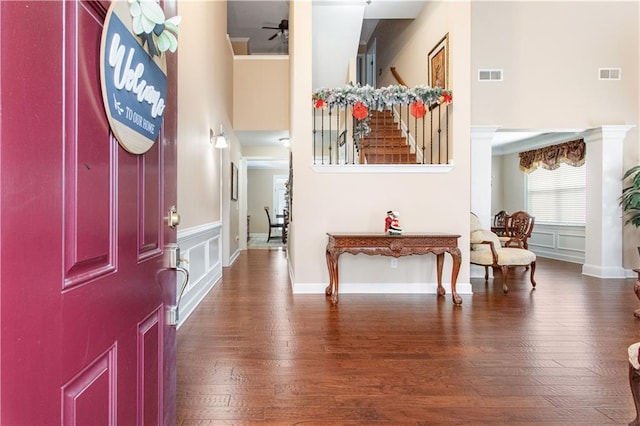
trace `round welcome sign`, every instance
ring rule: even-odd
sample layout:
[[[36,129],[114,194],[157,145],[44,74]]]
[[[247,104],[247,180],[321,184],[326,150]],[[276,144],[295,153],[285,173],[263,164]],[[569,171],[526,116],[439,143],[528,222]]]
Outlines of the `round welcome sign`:
[[[107,14],[101,40],[101,80],[103,101],[111,129],[122,147],[133,154],[142,154],[149,150],[158,138],[162,123],[167,91],[166,55],[151,56],[144,48],[143,41],[132,32],[132,20],[127,1],[113,1]]]

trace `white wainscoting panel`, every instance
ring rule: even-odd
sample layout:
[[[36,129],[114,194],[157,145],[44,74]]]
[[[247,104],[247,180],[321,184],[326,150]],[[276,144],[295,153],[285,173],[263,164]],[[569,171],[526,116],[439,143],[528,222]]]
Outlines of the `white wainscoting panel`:
[[[180,327],[207,294],[222,277],[222,255],[221,239],[222,223],[212,223],[178,231],[177,237],[181,252],[180,258],[187,260],[180,265],[189,271],[190,277],[189,282],[182,295],[179,308],[179,318],[178,327]],[[179,288],[182,283],[182,274],[178,273],[177,284]],[[178,295],[182,289],[178,288]]]
[[[532,235],[528,241],[529,249],[541,257],[583,264],[585,260],[586,235],[584,226],[553,225],[541,224],[536,223]]]

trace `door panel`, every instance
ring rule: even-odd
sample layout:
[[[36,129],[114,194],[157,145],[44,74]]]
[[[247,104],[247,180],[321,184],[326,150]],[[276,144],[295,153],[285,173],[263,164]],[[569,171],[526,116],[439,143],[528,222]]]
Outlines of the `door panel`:
[[[97,359],[63,386],[62,391],[63,396],[62,409],[62,425],[86,424],[95,424],[110,425],[115,424],[116,414],[115,398],[116,388],[116,348],[112,347],[104,354]]]
[[[162,366],[162,328],[160,322],[162,318],[162,311],[158,310],[140,324],[138,331],[138,401],[141,401],[143,405],[138,409],[138,425],[154,425],[161,424],[162,408],[157,402],[161,400]]]
[[[99,100],[101,96],[99,68],[94,65],[95,59],[99,57],[102,25],[106,11],[97,4],[86,4],[69,2],[64,9],[66,27],[64,43],[66,54],[64,59],[63,78],[65,85],[64,99],[65,189],[65,263],[67,267],[67,285],[77,284],[114,270],[116,239],[115,215],[116,185],[116,151],[110,136],[108,124],[104,121],[104,110]]]
[[[164,268],[162,248],[177,236],[162,220],[171,205],[175,204],[176,58],[168,60],[169,92],[160,139],[145,155],[133,155],[121,148],[110,131],[102,103],[99,68],[100,40],[108,3],[91,1],[1,1],[0,6],[0,156],[0,320],[0,425],[48,424],[174,424],[175,413],[175,330],[165,325],[165,306],[175,300],[175,272]],[[175,1],[163,2],[167,16],[175,16]]]
[[[138,228],[140,232],[139,239],[139,260],[152,256],[158,255],[161,249],[162,227],[164,226],[160,212],[162,211],[162,168],[163,164],[162,151],[158,148],[158,144],[156,144],[143,156],[139,158],[139,168],[138,172],[139,192],[141,195],[140,205],[141,207],[138,211]]]

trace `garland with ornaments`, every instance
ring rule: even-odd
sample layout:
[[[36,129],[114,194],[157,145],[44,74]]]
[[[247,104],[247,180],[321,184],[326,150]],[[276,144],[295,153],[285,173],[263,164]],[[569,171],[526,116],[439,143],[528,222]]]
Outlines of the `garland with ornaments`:
[[[410,113],[416,118],[422,118],[426,113],[428,105],[447,105],[452,103],[452,91],[438,87],[433,88],[425,85],[410,88],[400,85],[392,85],[380,88],[375,88],[369,85],[362,86],[350,83],[344,87],[331,89],[323,88],[314,90],[312,94],[314,108],[318,109],[327,107],[331,108],[335,105],[342,107],[352,105],[352,116],[361,122],[368,117],[370,109],[381,111],[389,109],[398,104],[410,105]]]

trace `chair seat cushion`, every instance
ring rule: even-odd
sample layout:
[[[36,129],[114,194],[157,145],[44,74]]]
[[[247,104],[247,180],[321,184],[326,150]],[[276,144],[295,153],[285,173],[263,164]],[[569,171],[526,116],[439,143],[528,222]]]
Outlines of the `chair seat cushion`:
[[[529,250],[514,248],[500,248],[496,247],[496,251],[498,258],[498,265],[503,266],[517,266],[528,265],[536,260],[536,255]],[[488,266],[493,265],[493,258],[490,250],[472,250],[470,253],[470,257],[471,263]]]

